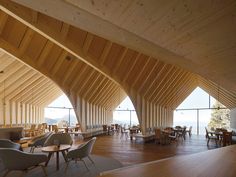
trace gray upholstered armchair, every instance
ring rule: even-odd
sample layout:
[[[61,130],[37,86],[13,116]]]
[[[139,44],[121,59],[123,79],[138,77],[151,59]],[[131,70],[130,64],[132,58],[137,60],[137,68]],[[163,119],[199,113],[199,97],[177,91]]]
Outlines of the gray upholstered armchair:
[[[47,138],[47,139],[44,144],[44,148],[46,146],[55,145],[55,141],[57,141],[57,143],[62,144],[67,144],[72,145],[73,141],[70,135],[71,134],[65,133],[56,133],[51,135]]]
[[[5,139],[0,139],[0,148],[11,148],[19,150],[21,150],[21,148],[20,144],[12,142],[11,140]]]
[[[19,170],[23,172],[23,174],[28,172],[27,171],[35,167],[40,166],[41,166],[44,172],[45,176],[47,176],[47,174],[45,170],[43,165],[39,165],[42,163],[47,161],[47,155],[43,154],[35,154],[23,152],[15,149],[9,148],[0,148],[0,157],[7,171],[6,172],[4,175],[4,177],[11,171],[15,170]]]
[[[91,162],[94,163],[90,156],[93,146],[96,140],[96,137],[93,137],[92,139],[85,143],[79,146],[75,149],[69,151],[66,156],[67,164],[66,169],[67,171],[68,166],[70,161],[74,160],[76,161],[80,160],[78,161],[83,161],[84,164],[87,169],[89,170],[84,160],[83,159],[87,157],[88,157]]]
[[[43,135],[38,136],[34,138],[29,142],[28,141],[28,146],[31,147],[30,152],[33,153],[35,148],[40,147],[42,147],[47,139],[53,132],[48,132]]]

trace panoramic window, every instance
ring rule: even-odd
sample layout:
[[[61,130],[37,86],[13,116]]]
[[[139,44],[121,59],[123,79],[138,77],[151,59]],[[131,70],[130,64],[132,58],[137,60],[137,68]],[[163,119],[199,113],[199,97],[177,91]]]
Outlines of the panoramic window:
[[[131,127],[132,126],[137,125],[139,124],[135,109],[129,97],[126,97],[120,104],[113,113],[113,123],[121,124],[126,125]]]
[[[174,126],[179,126],[177,125],[185,126],[189,127],[192,126],[192,133],[194,134],[198,134],[202,135],[205,134],[205,127],[210,128],[208,129],[223,128],[229,128],[229,109],[228,109],[214,98],[212,97],[207,93],[203,90],[201,88],[197,87],[177,108],[174,112]]]
[[[59,127],[71,126],[75,126],[77,123],[77,119],[73,108],[69,100],[65,94],[63,94],[63,95],[59,97],[46,107],[44,113],[45,111],[45,122],[50,125],[56,124]]]

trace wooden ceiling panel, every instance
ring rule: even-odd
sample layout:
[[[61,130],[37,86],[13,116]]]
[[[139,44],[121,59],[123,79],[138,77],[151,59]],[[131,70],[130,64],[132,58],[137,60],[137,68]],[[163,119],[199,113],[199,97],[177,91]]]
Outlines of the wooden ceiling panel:
[[[81,72],[85,66],[85,64],[81,62],[77,62],[76,67],[72,69],[72,70],[70,75],[65,82],[65,85],[69,86],[72,85],[72,82],[75,82],[75,78],[77,78],[79,74],[80,72],[81,74]]]
[[[69,29],[66,42],[68,41],[69,45],[73,45],[75,46],[82,47],[86,38],[87,34],[87,32],[77,28],[71,26]],[[73,41],[72,43],[70,42]]]
[[[69,60],[65,57],[61,65],[58,70],[57,75],[58,78],[63,78],[63,77],[65,73],[69,68],[70,66],[70,62],[71,64],[72,60],[73,59]]]
[[[155,96],[155,97],[159,97],[161,95],[158,95],[167,88],[164,88],[164,90],[163,91],[163,87],[165,87],[166,83],[167,84],[172,77],[175,71],[175,69],[173,65],[170,65],[169,68],[167,64],[167,71],[165,72],[164,70],[163,75],[163,77],[162,75],[158,83],[154,83],[154,84],[156,88],[154,92],[153,92]],[[145,96],[146,91],[144,94]]]
[[[130,67],[133,63],[136,58],[136,57],[138,54],[138,53],[132,50],[128,50],[123,59],[122,60],[122,61],[117,69],[117,74],[116,74],[122,81],[128,71],[130,70]],[[115,61],[114,65],[116,65],[117,60],[115,58],[112,60],[116,60]],[[120,58],[120,57],[121,56],[117,57]],[[113,68],[112,66],[111,69]],[[121,53],[122,55],[122,52]]]
[[[153,91],[152,92],[153,95],[155,91],[157,88],[158,90],[158,85],[162,80],[165,75],[168,71],[168,68],[166,67],[170,66],[161,62],[157,63],[156,61],[149,70],[149,71],[147,75],[143,80],[142,84],[139,87],[139,92],[145,94],[143,93],[149,90]],[[154,70],[154,76],[151,78],[153,72]],[[147,82],[148,81],[150,82]]]
[[[104,77],[102,77],[101,81],[95,86],[97,87],[93,89],[88,95],[86,99],[90,102],[94,102],[95,98],[100,94],[103,89],[108,83],[108,79]]]
[[[60,33],[62,29],[63,22],[57,20],[53,18],[47,18],[47,16],[41,13],[38,13],[37,18],[38,18],[37,20],[46,22],[43,24],[46,25],[50,28],[55,29],[55,32],[59,34],[60,34]]]
[[[116,59],[121,57],[122,53],[122,52],[124,49],[125,48],[117,44],[113,43],[111,47],[110,51],[107,56],[106,61],[105,59],[104,65],[109,68],[113,68],[114,64],[115,66],[116,60]]]
[[[54,46],[52,47],[49,54],[46,58],[44,62],[43,66],[49,70],[51,70],[57,61],[59,57],[60,56],[63,49],[62,49],[56,45],[52,45]]]
[[[19,102],[21,99],[24,92],[28,91],[33,89],[39,85],[43,83],[41,82],[45,82],[46,79],[42,76],[38,75],[34,75],[30,77],[26,82],[22,82],[21,85],[18,86],[17,89],[13,90],[10,94],[10,95],[5,98],[10,100]]]
[[[138,90],[139,88],[140,90],[141,85],[142,85],[149,74],[150,70],[152,69],[156,62],[156,61],[151,58],[149,58],[147,64],[143,66],[145,66],[143,71],[142,71],[140,75],[137,76],[140,76],[136,78],[136,81],[134,85],[133,83],[133,87]]]
[[[30,43],[32,44],[28,46],[25,52],[25,54],[31,58],[36,61],[40,55],[48,40],[44,37],[39,34],[35,33],[32,38],[32,39]],[[38,47],[35,47],[36,46]]]
[[[28,27],[19,22],[16,22],[13,17],[8,17],[8,18],[5,24],[4,29],[3,29],[1,34],[3,38],[4,39],[8,41],[10,43],[15,47],[19,47],[20,44],[22,39],[25,34],[27,28]],[[16,35],[11,35],[13,34],[18,34]]]
[[[130,83],[134,84],[135,80],[134,81],[134,77],[135,79],[139,77],[138,76],[142,71],[145,67],[146,64],[148,60],[148,56],[142,54],[138,56],[136,63],[132,70],[132,72],[130,72],[127,78],[127,81],[126,82],[130,84]]]
[[[94,57],[94,58],[99,59],[102,53],[107,42],[108,41],[104,39],[95,35],[94,34],[93,39],[88,50],[88,54]]]
[[[0,66],[0,71],[2,71],[9,66],[14,62],[14,59],[10,57],[7,55],[2,55],[0,58],[1,65]],[[1,51],[0,49],[0,53],[4,53]]]
[[[86,100],[88,99],[89,95],[92,95],[95,91],[96,93],[96,89],[98,89],[100,84],[102,84],[103,79],[104,81],[104,76],[103,78],[102,74],[98,73],[95,73],[95,76],[93,81],[88,83],[91,85],[88,87],[87,87],[86,91],[82,94]]]
[[[168,97],[166,96],[172,95],[172,92],[173,94],[175,88],[175,84],[179,82],[177,81],[185,75],[183,74],[187,72],[184,71],[179,69],[177,69],[175,73],[174,71],[174,76],[170,78],[170,82],[169,80],[167,84],[164,88],[163,86],[164,91],[163,89],[158,95],[158,98],[157,96],[154,98],[155,102],[159,102],[163,103],[163,101]]]

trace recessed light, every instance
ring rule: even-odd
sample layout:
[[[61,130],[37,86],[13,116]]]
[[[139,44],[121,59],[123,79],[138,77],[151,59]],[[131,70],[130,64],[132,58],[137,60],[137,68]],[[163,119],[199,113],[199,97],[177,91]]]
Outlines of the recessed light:
[[[66,56],[65,59],[69,61],[72,59],[70,56]]]

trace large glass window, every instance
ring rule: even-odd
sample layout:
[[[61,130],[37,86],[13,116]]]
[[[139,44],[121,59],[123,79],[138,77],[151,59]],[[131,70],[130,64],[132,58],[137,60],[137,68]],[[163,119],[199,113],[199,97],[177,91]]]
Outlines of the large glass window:
[[[44,112],[45,114],[45,122],[50,125],[55,124],[56,124],[60,127],[65,126],[75,126],[77,123],[77,119],[73,108],[70,102],[66,96],[67,95],[62,95],[45,108]]]
[[[186,110],[184,111],[180,110],[178,111],[174,111],[174,126],[173,124],[174,128],[176,126],[187,126],[188,129],[191,125],[192,127],[192,132],[193,134],[197,134],[197,115],[195,110]]]
[[[139,124],[137,116],[132,103],[128,96],[126,97],[113,113],[113,123],[121,124],[129,126],[137,125]]]
[[[205,127],[208,127],[208,125],[210,121],[212,116],[211,114],[215,109],[214,105],[216,104],[216,100],[199,87],[197,87],[178,107],[174,113],[174,126],[179,125],[184,125],[188,127],[191,126],[193,127],[192,132],[194,134],[198,134],[202,135],[205,134]],[[224,106],[223,105],[220,107],[224,109]]]

